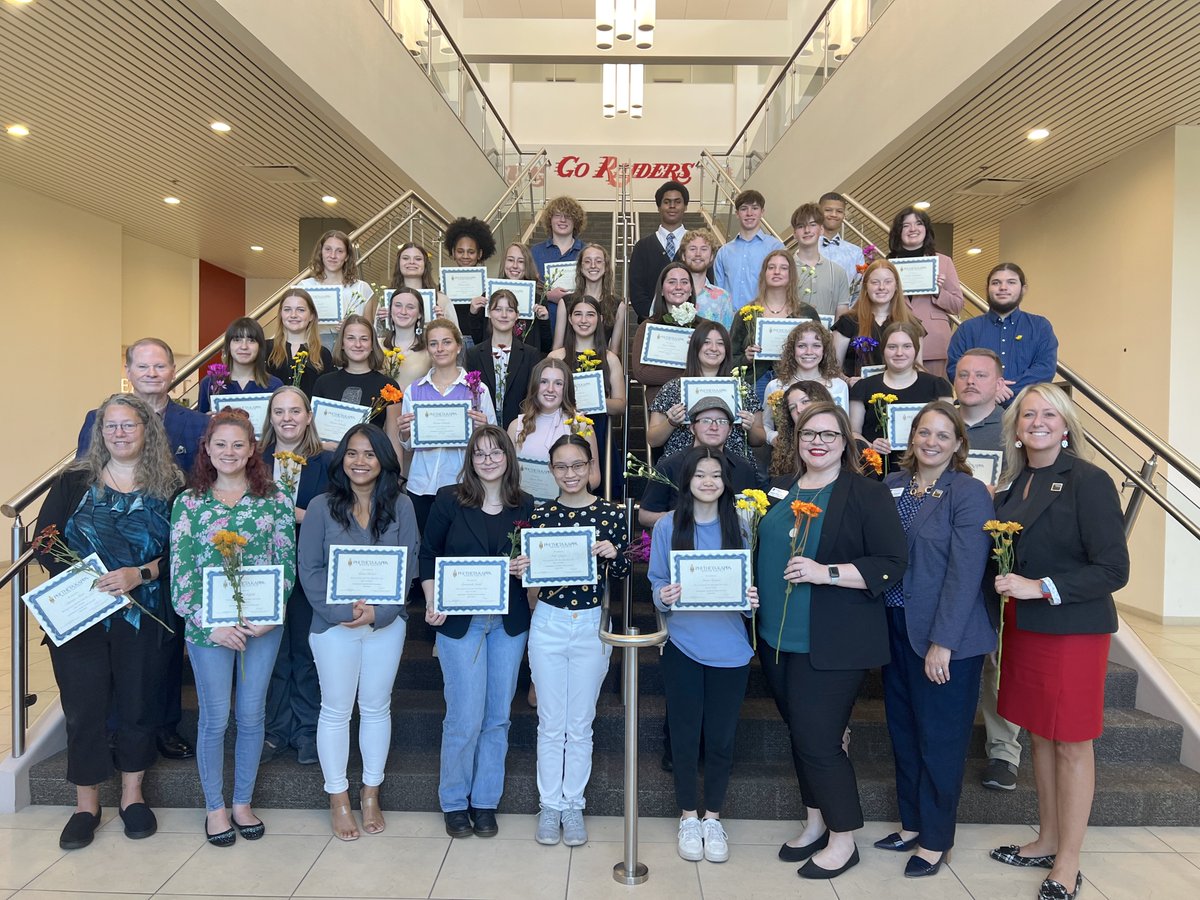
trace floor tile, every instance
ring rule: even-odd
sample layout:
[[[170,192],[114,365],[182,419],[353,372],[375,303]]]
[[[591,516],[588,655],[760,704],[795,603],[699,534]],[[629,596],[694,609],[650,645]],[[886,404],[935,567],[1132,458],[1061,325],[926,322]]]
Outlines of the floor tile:
[[[638,843],[677,843],[678,819],[671,817],[646,817],[639,820],[638,831]],[[598,817],[587,816],[585,820],[591,840],[605,842],[610,841],[624,843],[624,819],[618,816]],[[536,817],[531,815],[528,837],[532,839]]]
[[[0,814],[0,829],[45,830],[60,833],[74,811],[74,807],[62,806],[35,806],[31,805],[15,813]],[[116,808],[103,808],[101,829],[108,823],[117,818]]]
[[[861,863],[832,882],[839,900],[865,900],[869,898],[886,898],[890,900],[971,900],[971,896],[959,880],[946,868],[935,877],[923,879],[906,879],[903,874],[907,854],[878,850],[865,841],[859,841]],[[975,854],[982,851],[967,851]]]
[[[391,836],[386,832],[378,836],[364,835],[358,841],[346,842],[331,838],[323,852],[305,875],[293,896],[302,897],[351,896],[365,898],[427,898],[441,868],[451,839],[444,835],[440,838],[418,838]]]
[[[1200,853],[1200,827],[1180,827],[1150,826],[1149,830],[1174,850],[1185,853]]]
[[[1000,846],[1016,844],[1021,845],[1034,839],[1037,834],[1035,829],[1027,825],[993,824],[958,824],[956,828],[954,845],[956,854],[959,850],[983,850],[987,851]]]
[[[527,900],[538,898],[560,900],[565,896],[571,849],[561,845],[550,847],[542,846],[531,840],[492,839],[487,841],[456,840],[452,842],[433,889],[432,897],[462,900],[506,900],[517,897]]]
[[[803,900],[834,900],[837,896],[833,882],[801,879],[797,874],[798,864],[779,861],[777,854],[782,840],[769,846],[765,844],[731,844],[730,860],[722,864],[702,862],[691,865],[696,865],[704,897],[725,900],[763,900],[768,898],[799,897]]]
[[[965,849],[956,845],[948,863],[949,871],[940,873],[928,881],[939,881],[946,875],[952,875],[963,885],[975,900],[1030,900],[1036,896],[1039,886],[1049,872],[1043,868],[1020,868],[1008,866],[991,859],[986,850]],[[1093,891],[1087,896],[1098,897]]]
[[[1187,859],[1190,863],[1200,869],[1200,853],[1190,853],[1188,854],[1182,854],[1183,858]]]
[[[60,819],[57,829],[52,831],[32,829],[28,831],[9,829],[0,830],[0,888],[9,889],[22,888],[63,856],[65,852],[58,847],[58,836],[63,823]]]
[[[202,835],[160,834],[146,840],[130,841],[117,831],[98,834],[90,847],[68,853],[27,886],[34,889],[68,891],[83,884],[100,892],[132,891],[137,892],[155,892],[205,843]],[[57,836],[51,840],[57,850]],[[41,832],[45,841],[46,832]]]
[[[1106,827],[1087,829],[1082,850],[1086,852],[1117,853],[1131,852],[1140,853],[1163,853],[1173,849],[1146,827]]]
[[[623,843],[591,840],[588,844],[570,850],[570,871],[566,894],[567,900],[600,900],[604,898],[628,896],[637,900],[670,900],[674,898],[701,897],[697,863],[682,860],[677,854],[674,842],[668,844],[660,842],[640,844],[638,859],[648,867],[649,879],[641,885],[627,886],[614,881],[612,873],[614,865],[623,860]],[[562,851],[568,848],[541,848],[553,851]]]
[[[1151,648],[1156,656],[1161,660],[1168,660],[1176,662],[1181,662],[1200,659],[1200,645],[1191,645],[1183,644],[1173,641],[1165,640],[1160,644]]]
[[[1194,865],[1178,853],[1142,854],[1134,861],[1120,854],[1094,853],[1084,852],[1081,857],[1081,868],[1085,877],[1109,900],[1168,900],[1195,897],[1200,889],[1200,878]]]
[[[321,836],[277,835],[269,833],[257,841],[238,840],[232,848],[202,847],[162,887],[163,892],[181,894],[276,896],[291,896],[332,837]]]
[[[66,891],[54,891],[22,890],[11,895],[11,900],[148,900],[153,895],[138,893],[134,894],[126,893],[105,893]]]

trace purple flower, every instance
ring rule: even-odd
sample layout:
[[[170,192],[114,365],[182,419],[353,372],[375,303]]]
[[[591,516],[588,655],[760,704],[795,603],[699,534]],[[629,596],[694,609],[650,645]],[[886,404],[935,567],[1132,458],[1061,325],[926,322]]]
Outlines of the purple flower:
[[[638,538],[631,542],[627,547],[624,554],[629,561],[635,563],[645,563],[649,561],[651,548],[651,538],[647,531],[643,530]]]
[[[228,383],[230,375],[228,367],[219,363],[210,365],[207,369],[207,374],[210,379],[210,383],[212,387],[211,393],[218,394],[222,392]]]
[[[880,343],[875,339],[869,336],[859,336],[851,340],[850,347],[860,354],[864,356],[876,350]]]
[[[465,378],[465,383],[471,394],[475,397],[479,397],[482,392],[481,372],[477,370],[467,371]]]

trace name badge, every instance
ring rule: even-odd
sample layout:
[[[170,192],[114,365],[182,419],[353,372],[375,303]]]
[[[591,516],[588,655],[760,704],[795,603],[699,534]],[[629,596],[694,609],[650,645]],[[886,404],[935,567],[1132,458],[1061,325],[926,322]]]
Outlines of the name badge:
[[[932,492],[932,497],[935,499],[942,498],[944,491],[941,489],[937,489]]]
[[[788,492],[780,487],[773,487],[768,492],[770,497],[777,499],[786,499]]]
[[[899,487],[891,489],[891,494],[894,498],[898,498],[902,496],[905,489],[902,487]]]
[[[1063,490],[1064,484],[1060,482],[1054,482],[1050,488],[1051,492],[1060,492]]]

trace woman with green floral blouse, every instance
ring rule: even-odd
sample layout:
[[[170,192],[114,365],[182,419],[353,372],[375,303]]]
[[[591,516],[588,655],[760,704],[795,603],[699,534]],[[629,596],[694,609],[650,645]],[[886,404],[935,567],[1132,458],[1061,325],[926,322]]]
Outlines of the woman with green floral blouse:
[[[282,565],[284,598],[289,595],[296,577],[293,502],[280,491],[259,453],[248,416],[242,410],[225,410],[212,416],[201,442],[187,489],[174,502],[171,519],[171,585],[174,608],[185,621],[189,655],[195,675],[199,712],[196,759],[207,808],[205,834],[214,846],[232,846],[238,833],[247,840],[261,839],[266,829],[250,807],[264,735],[266,693],[283,631],[275,626],[242,622],[233,626],[207,628],[202,625],[203,569],[223,564],[213,537],[220,531],[234,532],[246,542],[240,549],[243,566]],[[234,673],[238,673],[236,712],[237,728],[232,814],[226,807],[223,792],[224,735],[228,724]]]

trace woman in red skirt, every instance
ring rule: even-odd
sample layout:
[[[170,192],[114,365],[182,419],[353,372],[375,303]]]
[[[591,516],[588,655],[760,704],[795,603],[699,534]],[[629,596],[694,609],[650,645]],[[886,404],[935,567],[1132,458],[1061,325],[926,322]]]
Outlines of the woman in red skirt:
[[[1039,808],[1039,836],[1029,844],[993,849],[992,858],[1010,865],[1050,869],[1038,893],[1039,900],[1074,900],[1080,889],[1079,859],[1093,798],[1095,774],[1093,741],[1102,732],[1105,680],[1110,636],[1118,627],[1112,593],[1127,584],[1129,564],[1122,514],[1114,484],[1104,471],[1079,457],[1084,438],[1074,406],[1064,391],[1050,384],[1034,384],[1021,391],[1003,418],[1006,470],[999,483],[1010,485],[995,497],[997,519],[1023,525],[1015,541],[1014,573],[994,577],[994,594],[1004,597],[998,710],[1002,716],[1030,731]]]

